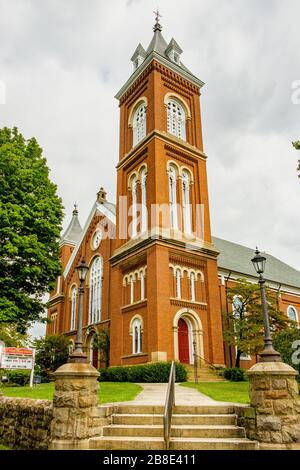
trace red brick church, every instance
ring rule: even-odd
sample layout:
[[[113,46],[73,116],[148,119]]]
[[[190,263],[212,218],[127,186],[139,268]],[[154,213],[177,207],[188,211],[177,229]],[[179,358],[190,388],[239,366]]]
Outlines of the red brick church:
[[[71,221],[60,242],[60,253],[63,269],[50,298],[48,334],[65,333],[74,344],[77,321],[79,283],[76,267],[83,258],[90,267],[85,284],[84,307],[84,342],[91,362],[98,368],[103,358],[93,341],[101,329],[110,330],[110,365],[126,365],[175,359],[192,365],[196,354],[212,365],[231,365],[234,361],[234,350],[224,345],[222,327],[222,311],[233,309],[226,300],[226,289],[241,277],[257,283],[256,274],[251,264],[254,250],[211,236],[206,165],[207,156],[203,148],[200,103],[202,83],[182,62],[182,50],[173,37],[168,44],[162,34],[158,20],[154,27],[154,35],[146,50],[140,43],[131,58],[134,71],[117,94],[120,110],[120,149],[117,167],[117,204],[109,202],[105,191],[101,187],[84,228],[80,224],[76,207]],[[270,287],[278,291],[281,310],[297,322],[300,309],[300,272],[267,254],[266,278]],[[243,367],[249,367],[254,359],[242,355]]]

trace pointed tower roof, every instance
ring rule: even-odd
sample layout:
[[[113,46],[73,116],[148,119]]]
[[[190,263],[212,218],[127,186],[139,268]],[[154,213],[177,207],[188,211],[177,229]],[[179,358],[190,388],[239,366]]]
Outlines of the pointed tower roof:
[[[79,221],[78,216],[77,204],[74,204],[74,209],[72,214],[72,218],[66,230],[62,236],[60,242],[61,245],[63,243],[76,244],[80,237],[82,232],[82,228]]]
[[[146,56],[147,55],[145,50],[141,44],[142,43],[139,43],[132,57],[131,56],[131,61],[134,61],[137,57],[141,56],[141,57],[145,58]]]
[[[162,27],[159,23],[157,19],[155,24],[153,28],[154,34],[152,39],[147,49],[146,54],[148,55],[153,52],[155,52],[163,56],[165,55],[165,51],[167,47],[167,43],[162,35],[161,30],[162,32]]]
[[[153,28],[154,34],[146,51],[141,44],[138,45],[131,59],[134,64],[134,71],[126,82],[115,96],[119,100],[126,90],[131,86],[134,81],[146,68],[154,58],[164,65],[165,65],[176,73],[178,73],[182,76],[201,88],[204,84],[201,80],[194,75],[182,62],[180,56],[183,52],[181,48],[174,38],[172,38],[168,45],[162,34],[162,27],[159,22],[160,12],[154,12],[156,15],[156,21]]]

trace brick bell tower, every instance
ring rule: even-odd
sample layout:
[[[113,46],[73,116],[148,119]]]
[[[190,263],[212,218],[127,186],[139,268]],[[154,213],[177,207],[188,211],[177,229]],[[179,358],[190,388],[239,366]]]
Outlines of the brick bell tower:
[[[207,157],[203,150],[201,118],[199,97],[203,82],[193,75],[181,62],[182,49],[173,38],[168,45],[162,35],[162,29],[157,15],[152,39],[146,51],[140,43],[132,56],[134,71],[116,96],[120,107],[120,153],[117,168],[117,213],[116,224],[117,240],[111,261],[111,365],[132,364],[175,359],[185,363],[193,364],[195,353],[211,363],[224,364],[222,328],[217,269],[217,251],[213,245],[211,237],[206,166]]]

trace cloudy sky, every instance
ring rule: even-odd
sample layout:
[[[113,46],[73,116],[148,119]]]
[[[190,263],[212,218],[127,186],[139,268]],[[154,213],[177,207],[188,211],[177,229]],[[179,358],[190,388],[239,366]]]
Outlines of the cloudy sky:
[[[298,153],[291,147],[291,140],[300,139],[300,105],[292,102],[293,85],[300,77],[299,0],[160,0],[159,7],[162,15],[163,35],[168,42],[173,35],[184,51],[182,58],[187,67],[206,83],[202,93],[202,108],[205,151],[208,155],[208,171],[213,234],[252,247],[256,245],[300,269],[300,183],[296,171]],[[118,158],[118,103],[113,97],[132,72],[131,56],[140,41],[145,48],[151,39],[157,0],[0,0],[0,81],[6,85],[6,104],[0,104],[0,126],[17,126],[27,138],[35,136],[41,144],[65,207],[67,224],[75,200],[79,206],[81,223],[84,223],[99,187],[103,185],[107,189],[110,200],[115,200],[115,168]]]

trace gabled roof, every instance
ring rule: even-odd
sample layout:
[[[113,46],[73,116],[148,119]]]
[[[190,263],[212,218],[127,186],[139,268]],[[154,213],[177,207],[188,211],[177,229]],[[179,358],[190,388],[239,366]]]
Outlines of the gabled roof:
[[[170,52],[168,51],[174,50],[180,54],[183,52],[181,48],[178,44],[174,38],[172,38],[166,50],[165,51],[167,55]]]
[[[77,242],[75,247],[70,257],[65,269],[63,273],[65,279],[68,274],[70,269],[75,259],[82,242],[93,219],[96,214],[101,214],[108,218],[114,225],[116,224],[115,209],[115,205],[106,201],[99,202],[97,199],[94,204],[89,215],[80,237]]]
[[[241,274],[241,278],[243,276],[257,277],[257,275],[252,264],[251,260],[254,256],[254,249],[250,248],[219,238],[213,237],[213,241],[220,254],[218,257],[218,267],[236,273]],[[300,272],[277,258],[267,253],[263,253],[267,261],[264,276],[267,281],[272,281],[287,286],[300,288]]]
[[[79,221],[78,216],[78,212],[77,207],[78,206],[74,205],[74,209],[72,214],[72,218],[66,230],[63,234],[60,241],[60,244],[67,243],[72,244],[76,244],[80,237],[82,232],[82,228]]]
[[[135,61],[136,58],[140,56],[144,57],[145,58],[147,54],[145,50],[141,44],[139,43],[132,57],[131,56],[131,61]]]

